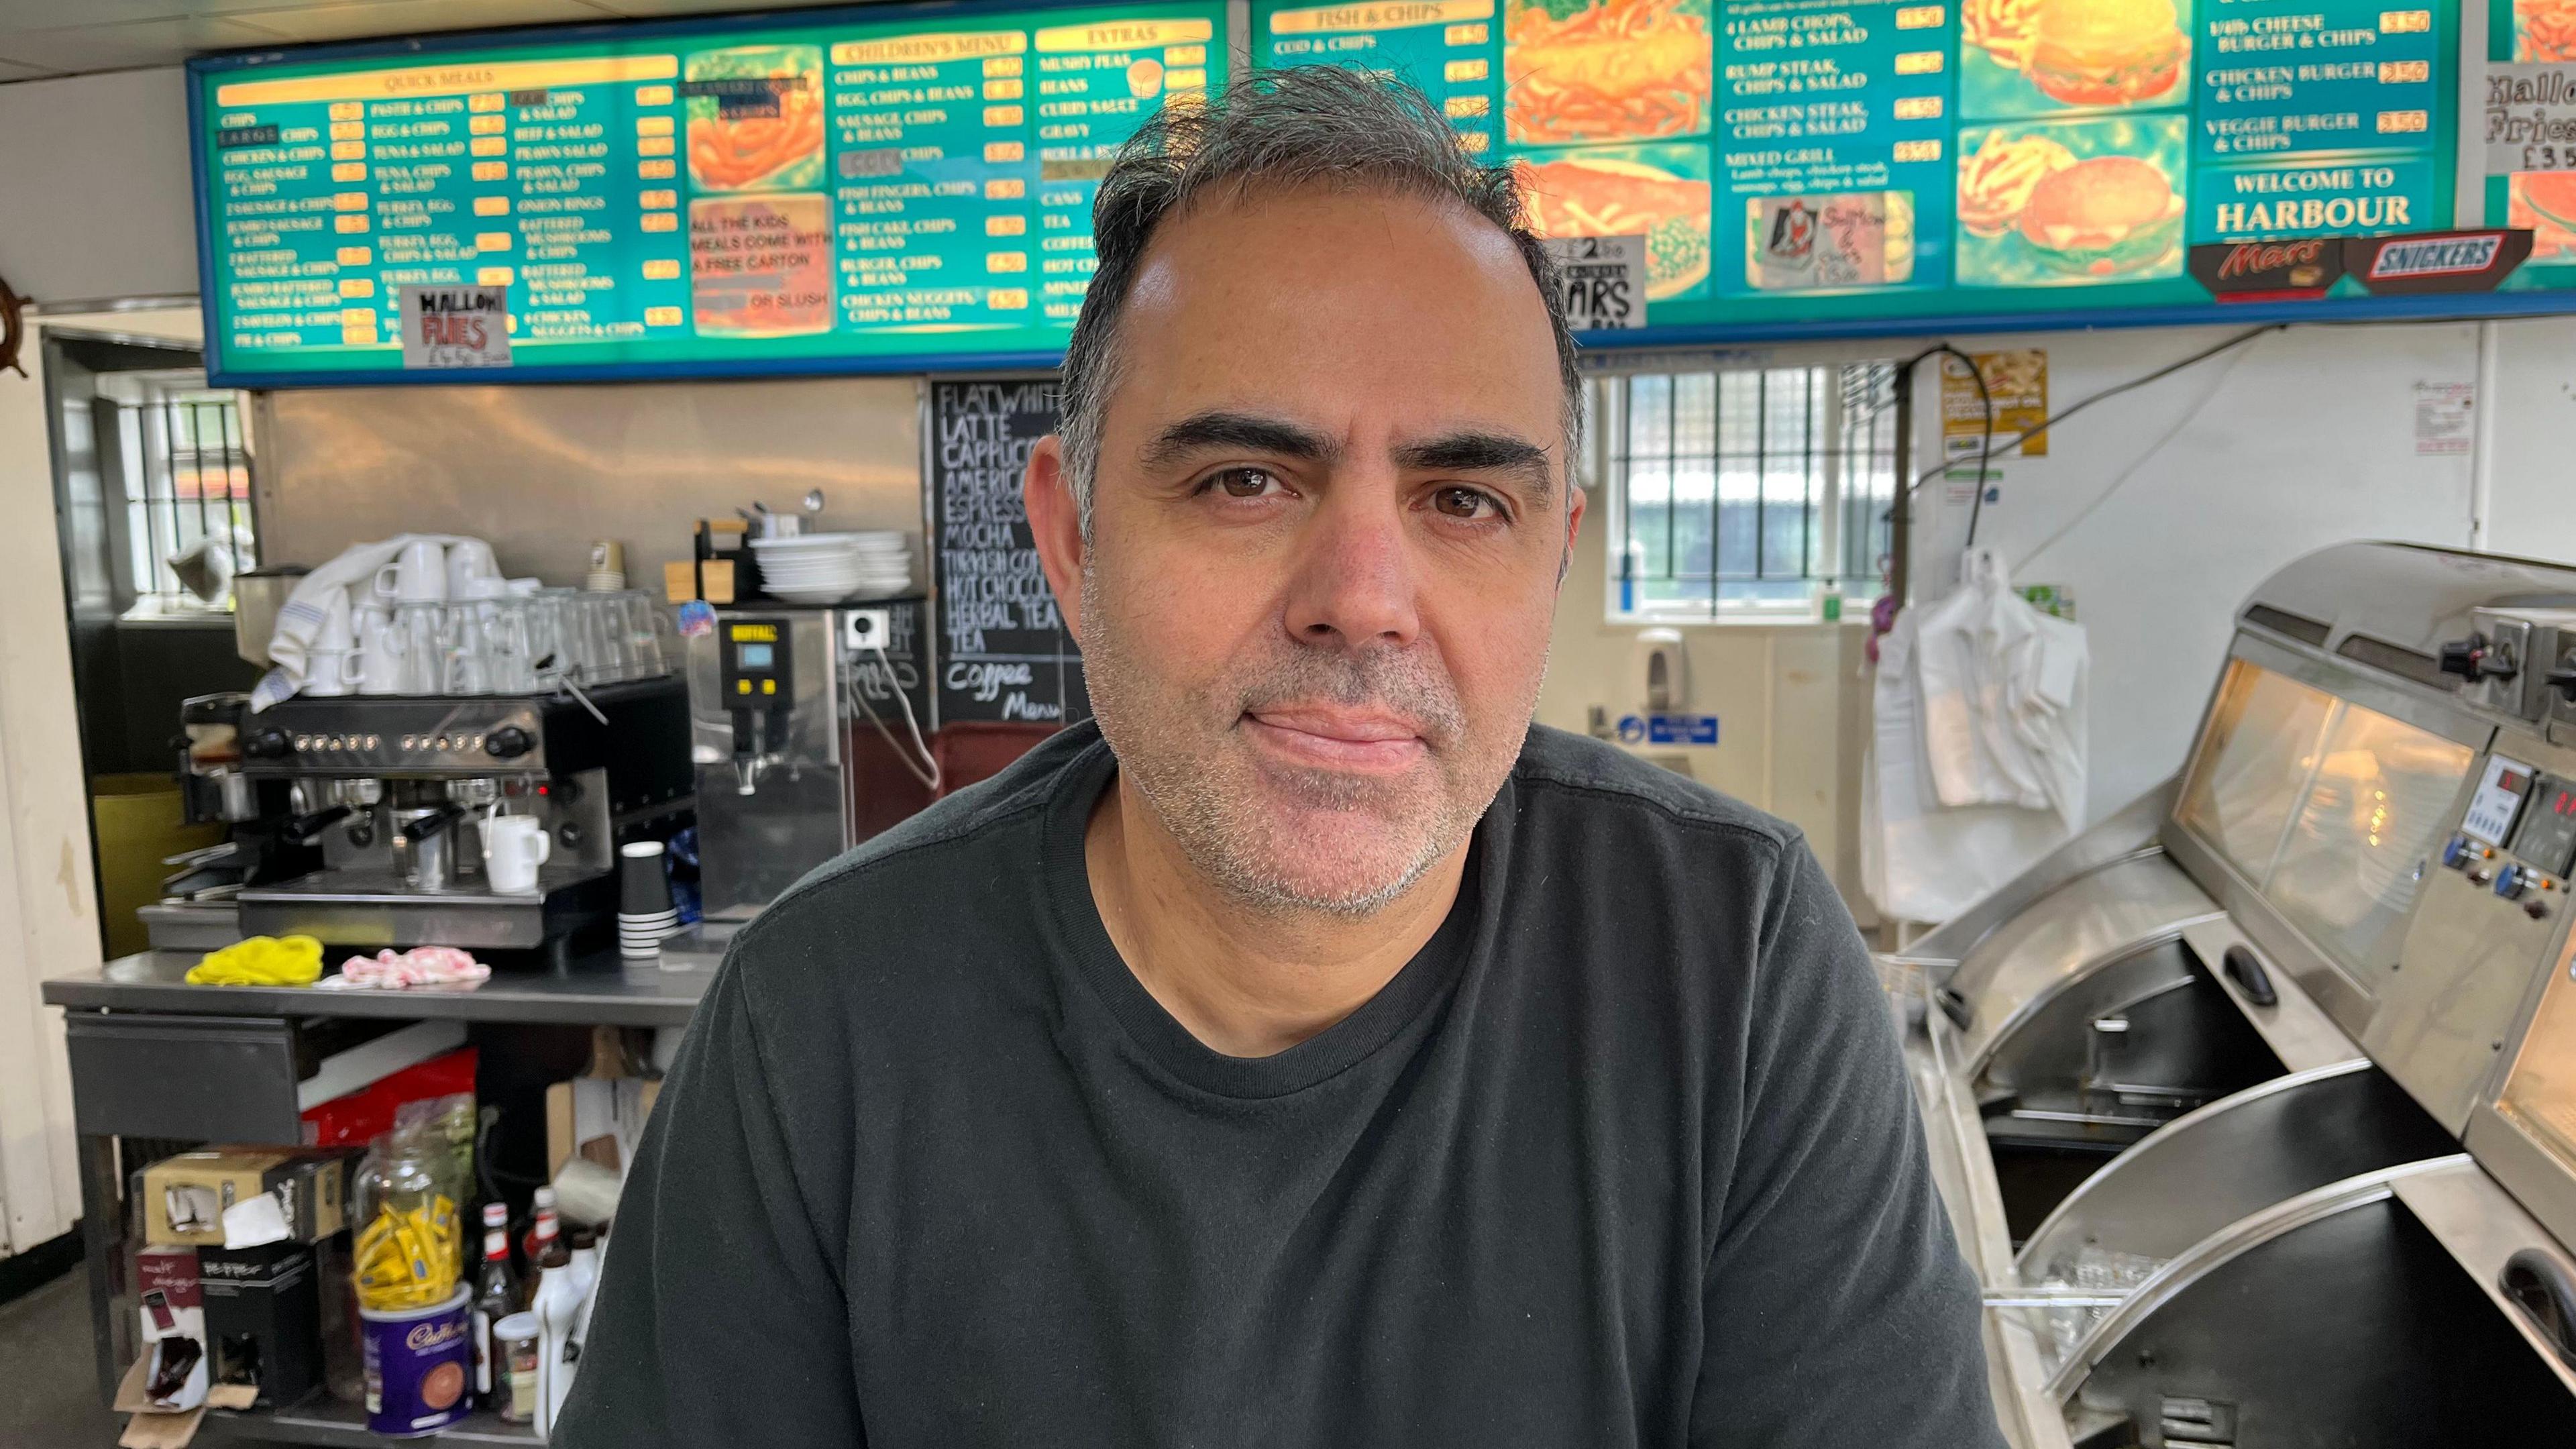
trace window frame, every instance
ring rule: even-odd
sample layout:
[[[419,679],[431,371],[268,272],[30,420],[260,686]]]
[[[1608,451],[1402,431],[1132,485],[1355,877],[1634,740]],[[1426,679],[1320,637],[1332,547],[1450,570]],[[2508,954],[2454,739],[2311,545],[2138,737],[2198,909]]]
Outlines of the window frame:
[[[1604,571],[1603,618],[1610,627],[1784,626],[1824,622],[1824,598],[1839,585],[1843,620],[1864,617],[1884,589],[1885,538],[1875,567],[1854,573],[1846,547],[1852,523],[1884,531],[1894,491],[1896,362],[1879,351],[1820,354],[1802,350],[1789,356],[1721,351],[1587,358],[1584,396],[1588,435],[1585,460],[1598,518]],[[1706,460],[1710,475],[1708,593],[1705,600],[1622,603],[1623,569],[1636,502],[1631,495],[1630,413],[1638,377],[1662,377],[1677,397],[1681,378],[1707,378],[1709,418],[1706,449],[1686,449],[1670,431],[1663,451],[1644,456],[1664,463],[1666,477],[1680,477],[1678,463]],[[1752,576],[1731,578],[1721,555],[1729,464],[1753,459],[1751,502],[1755,520]],[[1774,450],[1770,433],[1770,377],[1806,373],[1809,422],[1797,446]],[[1767,555],[1769,512],[1782,505],[1803,509],[1802,555],[1794,572],[1775,572]],[[1759,375],[1754,407],[1760,433],[1749,448],[1732,446],[1725,434],[1730,376]],[[1796,457],[1804,485],[1784,500],[1774,494],[1775,456]],[[1742,586],[1797,585],[1797,597],[1772,600],[1728,596]],[[1866,484],[1855,492],[1848,460],[1857,455],[1870,460]],[[1855,383],[1873,405],[1854,424]],[[1866,426],[1865,440],[1855,450],[1848,425]],[[1875,521],[1853,506],[1865,500],[1880,513]],[[1700,583],[1699,575],[1665,574],[1662,579]],[[1668,429],[1682,408],[1666,403]]]

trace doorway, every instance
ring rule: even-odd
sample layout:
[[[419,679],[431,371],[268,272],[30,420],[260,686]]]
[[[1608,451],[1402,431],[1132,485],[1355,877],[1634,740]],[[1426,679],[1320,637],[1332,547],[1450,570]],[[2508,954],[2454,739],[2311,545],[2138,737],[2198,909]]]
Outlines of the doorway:
[[[181,701],[198,695],[250,689],[260,672],[236,652],[230,578],[260,562],[251,484],[253,452],[239,393],[207,388],[198,349],[150,339],[48,327],[43,334],[43,374],[53,477],[102,946],[109,959],[146,949],[147,932],[136,910],[158,900],[170,857],[221,842],[221,826],[187,822],[175,773]]]

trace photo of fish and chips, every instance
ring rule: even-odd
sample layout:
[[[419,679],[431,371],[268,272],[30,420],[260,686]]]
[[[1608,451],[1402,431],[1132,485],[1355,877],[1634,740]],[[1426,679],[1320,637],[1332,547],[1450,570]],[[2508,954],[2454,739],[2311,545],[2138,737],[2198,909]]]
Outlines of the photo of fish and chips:
[[[2189,130],[2182,115],[2152,117],[2108,117],[1964,128],[1959,139],[1956,284],[1963,286],[2083,285],[2157,279],[2181,275],[2184,260],[2183,191]]]
[[[1813,291],[1901,284],[1912,280],[1915,245],[1914,195],[1903,190],[1771,196],[1746,199],[1745,284],[1758,291]]]
[[[683,76],[686,151],[690,181],[698,192],[797,190],[820,186],[824,167],[824,69],[821,48],[814,46],[743,46],[689,54]]]
[[[1525,200],[1535,229],[1544,237],[1643,235],[1647,238],[1648,302],[1705,296],[1709,288],[1712,192],[1707,148],[1675,144],[1585,149],[1519,160],[1519,168]]]
[[[2576,170],[2512,172],[2507,181],[2507,226],[2530,228],[2534,234],[2530,261],[2576,262]],[[2576,62],[2576,0],[2512,0],[2512,55],[2516,62],[2558,63]]]
[[[1505,141],[1515,147],[1638,141],[1705,135],[1710,126],[1714,49],[1709,0],[1507,0],[1503,49]]]
[[[2190,0],[1964,0],[1961,10],[1960,113],[1966,119],[1996,119],[2093,111],[2142,110],[2183,106],[2188,99]]]

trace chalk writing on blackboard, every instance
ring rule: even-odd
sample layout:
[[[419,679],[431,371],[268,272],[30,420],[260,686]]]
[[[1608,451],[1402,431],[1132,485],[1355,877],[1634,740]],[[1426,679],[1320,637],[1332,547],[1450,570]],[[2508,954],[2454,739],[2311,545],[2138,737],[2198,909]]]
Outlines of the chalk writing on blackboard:
[[[932,389],[929,448],[940,633],[939,716],[943,723],[967,720],[1064,724],[1088,716],[1078,654],[1042,570],[1021,499],[1022,477],[1032,449],[1058,425],[1052,380],[962,380],[936,382]]]

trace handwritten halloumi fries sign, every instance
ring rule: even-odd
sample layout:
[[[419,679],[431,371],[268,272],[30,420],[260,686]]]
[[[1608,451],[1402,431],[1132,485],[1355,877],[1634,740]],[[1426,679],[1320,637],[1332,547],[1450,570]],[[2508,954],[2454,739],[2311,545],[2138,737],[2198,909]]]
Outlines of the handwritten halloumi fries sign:
[[[1574,331],[1633,329],[1647,325],[1647,237],[1640,235],[1553,237],[1543,242],[1557,264],[1567,326]]]
[[[450,369],[508,367],[511,362],[508,298],[506,286],[403,285],[398,292],[404,368],[410,369]]]

